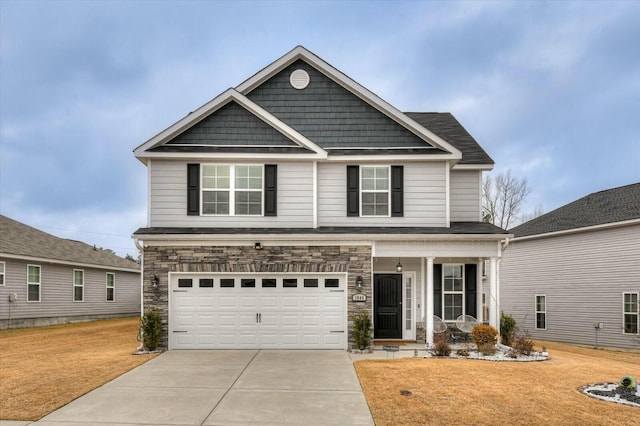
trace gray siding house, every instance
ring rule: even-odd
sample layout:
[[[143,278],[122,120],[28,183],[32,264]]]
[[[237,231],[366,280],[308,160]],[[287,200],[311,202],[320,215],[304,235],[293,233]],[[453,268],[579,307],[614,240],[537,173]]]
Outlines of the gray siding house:
[[[450,113],[403,113],[300,45],[237,86],[227,90],[135,149],[133,154],[148,168],[148,224],[133,235],[143,253],[143,296],[145,309],[159,309],[165,325],[163,344],[170,349],[241,348],[350,349],[353,315],[366,310],[373,318],[375,339],[432,342],[434,315],[451,322],[462,314],[481,316],[479,265],[485,260],[495,263],[501,258],[506,231],[480,221],[482,172],[494,168],[492,159]],[[497,326],[497,275],[491,277],[493,317],[483,319]]]
[[[500,264],[501,289],[500,294],[501,309],[513,316],[521,329],[526,329],[534,339],[565,342],[594,346],[640,349],[639,318],[640,286],[640,183],[591,194],[510,230],[515,235]]]
[[[139,315],[141,305],[140,268],[138,264],[81,242],[59,238],[4,216],[0,216],[0,328],[38,326],[116,317]]]

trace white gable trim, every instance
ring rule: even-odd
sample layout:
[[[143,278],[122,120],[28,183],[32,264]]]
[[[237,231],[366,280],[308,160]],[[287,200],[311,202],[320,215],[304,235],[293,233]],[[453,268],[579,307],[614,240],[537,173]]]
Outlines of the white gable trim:
[[[489,171],[493,170],[494,166],[493,164],[457,164],[452,167],[452,170],[472,170]]]
[[[437,147],[441,148],[451,153],[453,158],[458,160],[462,158],[462,154],[457,148],[427,129],[375,94],[303,47],[298,46],[236,87],[237,90],[245,95],[292,63],[299,59],[304,60],[337,83],[389,117],[418,136],[427,140]]]
[[[134,153],[137,158],[162,157],[177,157],[176,153],[148,153],[147,150],[159,146],[192,127],[204,119],[230,102],[235,101],[248,111],[281,133],[286,137],[303,147],[308,149],[314,152],[313,158],[327,158],[327,152],[298,132],[234,89],[230,88],[218,96],[166,129],[135,149]],[[238,156],[238,154],[233,154],[233,156]],[[188,154],[190,157],[194,154]]]

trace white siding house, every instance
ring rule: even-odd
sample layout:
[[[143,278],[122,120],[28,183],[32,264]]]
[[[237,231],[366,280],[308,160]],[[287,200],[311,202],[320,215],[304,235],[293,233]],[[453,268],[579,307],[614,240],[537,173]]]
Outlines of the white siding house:
[[[576,201],[510,230],[516,236],[504,254],[501,264],[501,281],[500,304],[503,311],[513,316],[521,329],[528,331],[533,338],[595,346],[640,349],[639,318],[640,270],[640,184],[634,184],[591,194]]]
[[[493,168],[493,160],[450,113],[402,112],[300,45],[237,86],[226,91],[136,148],[133,154],[147,167],[149,180],[149,214],[147,226],[136,231],[133,236],[143,252],[143,288],[145,309],[158,309],[166,325],[162,345],[171,349],[265,348],[324,349],[348,349],[353,342],[351,317],[366,310],[373,318],[375,338],[433,343],[434,315],[451,323],[465,313],[497,326],[498,316],[482,318],[479,267],[482,261],[498,262],[508,232],[480,220],[482,172]],[[497,300],[497,275],[492,278],[493,300]]]

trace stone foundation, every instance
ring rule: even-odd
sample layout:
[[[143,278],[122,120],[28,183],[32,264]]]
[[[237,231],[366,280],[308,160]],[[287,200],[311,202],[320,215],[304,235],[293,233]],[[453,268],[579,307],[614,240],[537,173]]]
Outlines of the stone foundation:
[[[352,326],[351,316],[365,309],[372,311],[373,292],[371,264],[371,246],[267,246],[258,251],[252,246],[214,247],[145,247],[144,252],[144,309],[158,309],[162,318],[163,328],[161,346],[166,349],[168,345],[168,272],[193,272],[216,273],[242,272],[247,273],[347,273],[348,327],[349,347],[352,343]],[[367,302],[353,302],[353,294],[365,294]],[[363,278],[362,290],[357,290],[355,282],[358,276]],[[159,280],[158,289],[153,288],[151,282],[155,275]]]

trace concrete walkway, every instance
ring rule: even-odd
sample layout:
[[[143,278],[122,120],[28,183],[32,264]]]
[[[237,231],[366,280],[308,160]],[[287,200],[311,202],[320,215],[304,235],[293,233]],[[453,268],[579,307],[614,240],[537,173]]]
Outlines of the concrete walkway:
[[[55,411],[34,424],[43,426],[119,424],[124,425],[333,425],[373,425],[373,421],[350,357],[346,351],[285,351],[229,350],[225,351],[169,351]]]

